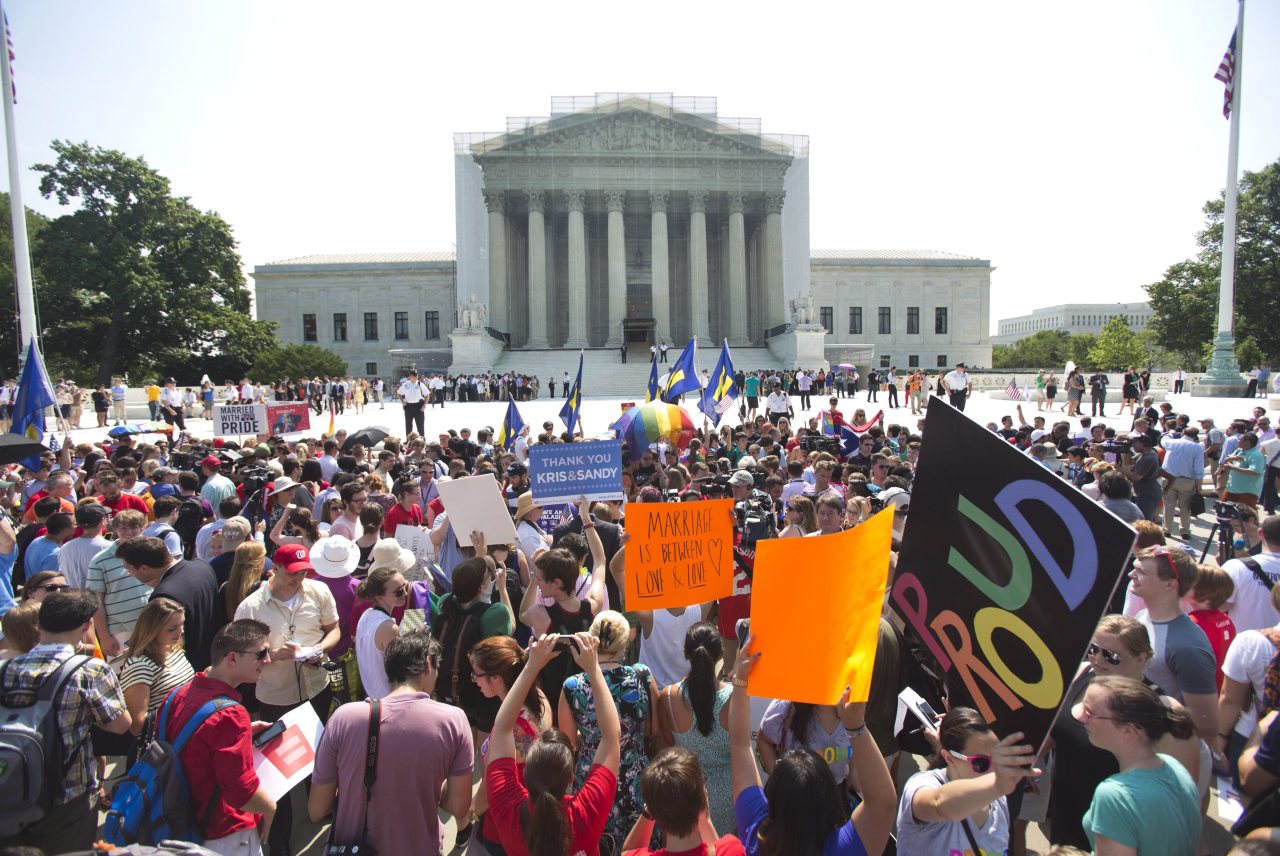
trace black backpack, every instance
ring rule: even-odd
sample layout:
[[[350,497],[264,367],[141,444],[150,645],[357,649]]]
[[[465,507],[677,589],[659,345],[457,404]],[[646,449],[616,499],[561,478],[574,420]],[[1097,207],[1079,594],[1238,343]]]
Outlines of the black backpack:
[[[481,615],[492,605],[484,602],[478,602],[463,610],[461,620],[451,620],[442,615],[431,633],[442,646],[440,673],[435,687],[438,700],[466,709],[474,707],[483,698],[483,694],[470,678],[471,670],[467,656],[474,645],[482,639]]]
[[[0,836],[11,837],[19,834],[30,825],[44,818],[54,806],[54,793],[65,779],[67,768],[61,733],[58,725],[57,704],[72,676],[90,660],[86,655],[72,655],[32,688],[9,688],[4,686],[5,674],[13,661],[7,661],[0,669]]]
[[[196,536],[204,524],[204,514],[201,500],[197,495],[188,497],[180,497],[181,504],[174,522],[173,528],[179,536],[183,549],[183,558],[188,559],[194,558]]]

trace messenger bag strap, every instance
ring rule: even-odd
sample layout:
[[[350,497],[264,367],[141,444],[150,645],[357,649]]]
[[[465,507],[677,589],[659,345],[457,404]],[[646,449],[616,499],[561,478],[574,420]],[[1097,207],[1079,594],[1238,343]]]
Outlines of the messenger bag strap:
[[[1240,560],[1255,576],[1260,583],[1269,591],[1273,590],[1274,584],[1268,576],[1264,572],[1259,562],[1254,557],[1245,557]]]

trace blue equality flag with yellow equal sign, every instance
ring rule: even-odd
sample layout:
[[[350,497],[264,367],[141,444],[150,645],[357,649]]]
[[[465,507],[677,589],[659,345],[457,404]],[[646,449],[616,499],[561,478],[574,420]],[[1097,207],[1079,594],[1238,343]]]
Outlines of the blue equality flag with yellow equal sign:
[[[709,380],[707,387],[703,391],[697,406],[717,427],[722,415],[730,409],[736,401],[739,394],[734,378],[734,369],[726,340],[724,340],[719,358]]]
[[[666,384],[661,397],[665,403],[675,403],[683,393],[696,391],[701,393],[701,385],[697,374],[696,361],[697,339],[692,337],[672,367],[668,375]]]
[[[513,445],[515,440],[525,428],[525,423],[519,413],[513,398],[509,396],[509,404],[496,440],[498,446],[509,449]]]
[[[559,414],[560,419],[565,425],[569,436],[573,436],[579,420],[583,366],[583,353],[580,352],[579,364],[576,377],[566,397],[566,401]]]
[[[44,442],[45,409],[55,404],[54,389],[45,369],[42,358],[33,336],[29,345],[20,380],[13,404],[13,419],[10,433],[23,435],[37,442]],[[28,469],[36,469],[40,458],[36,455],[21,462]]]

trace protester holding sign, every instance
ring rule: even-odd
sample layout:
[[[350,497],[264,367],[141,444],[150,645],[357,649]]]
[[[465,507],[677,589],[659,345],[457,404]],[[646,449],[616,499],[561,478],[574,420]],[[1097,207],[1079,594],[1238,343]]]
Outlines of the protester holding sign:
[[[905,784],[898,814],[898,846],[901,853],[1005,852],[1009,845],[1010,817],[1006,798],[1024,777],[1040,774],[1029,765],[1035,747],[1017,742],[1024,737],[1018,732],[1001,740],[977,711],[966,707],[954,707],[942,718],[937,735],[939,750],[929,769],[915,774]]]
[[[857,856],[882,853],[892,829],[896,801],[893,780],[864,722],[866,703],[850,703],[848,687],[837,704],[840,719],[853,747],[853,761],[864,799],[849,816],[839,787],[823,759],[809,749],[790,750],[780,758],[763,789],[750,742],[750,705],[746,691],[751,668],[765,653],[753,650],[754,637],[748,637],[735,660],[730,716],[731,764],[736,823],[748,854],[795,854],[801,856]],[[904,848],[903,853],[922,852]]]

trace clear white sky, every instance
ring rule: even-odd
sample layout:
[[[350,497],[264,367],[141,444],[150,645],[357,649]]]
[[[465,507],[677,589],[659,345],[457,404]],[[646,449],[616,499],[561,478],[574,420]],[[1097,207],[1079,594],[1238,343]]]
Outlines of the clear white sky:
[[[19,146],[25,164],[48,160],[50,139],[82,140],[144,157],[199,207],[218,211],[234,228],[246,267],[311,253],[451,250],[454,239],[453,132],[503,130],[506,116],[545,116],[552,95],[661,91],[718,97],[721,115],[760,117],[767,132],[808,134],[811,142],[811,241],[815,248],[937,249],[980,256],[994,262],[992,321],[1058,302],[1144,299],[1141,287],[1193,252],[1203,204],[1225,185],[1228,124],[1221,114],[1222,86],[1212,78],[1235,24],[1235,0],[1092,0],[1071,4],[1013,2],[679,3],[361,3],[8,0],[6,6],[16,48]],[[1248,0],[1240,167],[1257,170],[1280,156],[1280,1]],[[23,184],[26,205],[55,216],[59,206],[39,196],[34,173]]]

